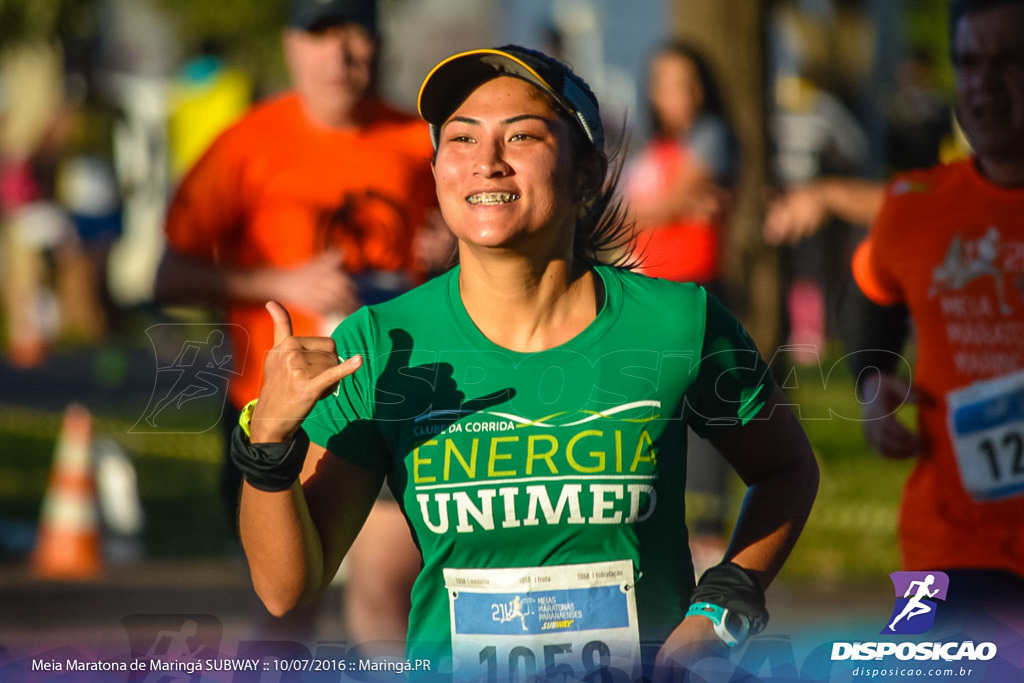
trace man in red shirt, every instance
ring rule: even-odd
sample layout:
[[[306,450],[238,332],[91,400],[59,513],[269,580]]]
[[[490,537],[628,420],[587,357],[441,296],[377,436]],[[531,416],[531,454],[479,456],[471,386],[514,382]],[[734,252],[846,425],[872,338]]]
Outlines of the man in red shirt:
[[[904,570],[944,570],[950,577],[947,607],[960,607],[964,614],[989,609],[1024,615],[1024,448],[1024,194],[1024,0],[954,0],[951,23],[957,117],[973,147],[973,156],[950,164],[897,176],[888,184],[880,213],[854,259],[854,277],[868,301],[888,308],[873,308],[864,300],[844,328],[864,408],[864,432],[871,446],[887,458],[917,458],[905,488],[898,522]],[[916,332],[917,355],[912,384],[897,375],[908,313]],[[918,404],[918,430],[907,429],[895,416],[900,405],[913,399]]]
[[[163,303],[193,303],[223,307],[237,375],[228,386],[229,399],[236,412],[223,420],[229,429],[237,420],[237,412],[259,393],[263,360],[273,345],[273,325],[263,306],[269,298],[287,304],[298,335],[324,335],[359,306],[396,295],[419,280],[413,252],[415,240],[436,205],[429,162],[433,152],[426,123],[392,108],[376,95],[374,85],[378,46],[375,2],[368,0],[293,0],[282,44],[294,88],[257,105],[218,138],[185,177],[176,192],[166,220],[167,250],[154,283],[157,297]],[[395,501],[380,502],[350,556],[345,601],[350,636],[357,642],[397,641],[401,653],[407,618],[409,589],[418,569],[418,554]],[[225,457],[224,497],[234,524],[241,476]]]

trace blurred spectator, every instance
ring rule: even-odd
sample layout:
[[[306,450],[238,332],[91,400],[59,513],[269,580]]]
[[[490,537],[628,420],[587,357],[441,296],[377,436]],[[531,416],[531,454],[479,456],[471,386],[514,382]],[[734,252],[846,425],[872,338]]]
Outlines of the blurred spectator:
[[[885,109],[887,125],[887,164],[890,171],[900,171],[933,166],[941,161],[949,161],[964,154],[954,136],[952,106],[939,92],[934,82],[934,66],[928,53],[920,49],[913,49],[899,65],[897,72],[898,90],[888,99]],[[771,201],[765,218],[764,237],[766,242],[773,245],[794,245],[810,237],[826,225],[836,220],[861,225],[869,225],[876,216],[884,198],[884,183],[850,176],[824,176],[793,186]]]
[[[707,61],[696,49],[682,42],[672,42],[657,52],[650,62],[648,98],[652,121],[652,139],[629,164],[626,171],[625,193],[638,229],[637,253],[643,258],[642,271],[649,275],[673,280],[699,282],[715,291],[718,287],[722,233],[728,217],[728,209],[738,173],[738,145]]]
[[[188,171],[219,133],[241,116],[251,103],[253,89],[251,80],[247,74],[228,65],[224,59],[221,46],[216,40],[206,39],[201,42],[196,54],[185,62],[176,76],[171,89],[169,122],[170,178],[174,184]]]
[[[651,276],[682,282],[697,282],[721,297],[720,276],[720,254],[739,163],[738,145],[707,60],[694,46],[675,40],[662,46],[650,60],[648,79],[648,101],[652,125],[652,138],[627,166],[624,190],[638,232],[637,255],[642,263],[637,269]],[[725,546],[725,524],[729,514],[728,501],[729,468],[710,443],[689,432],[687,494],[692,556],[698,574],[721,561]]]
[[[47,283],[52,274],[44,257],[45,250],[67,238],[70,226],[51,211],[40,211],[45,205],[48,178],[52,180],[51,130],[62,105],[60,58],[58,50],[41,46],[15,46],[5,52],[0,67],[0,77],[3,87],[3,128],[0,132],[0,214],[2,218],[5,334],[8,359],[15,365],[26,366],[36,365],[44,359],[48,345],[55,333],[55,301]]]
[[[838,99],[806,78],[795,74],[784,74],[777,78],[775,89],[775,106],[770,125],[771,138],[775,148],[774,171],[779,188],[784,191],[807,184],[819,178],[836,175],[859,175],[867,159],[868,145],[866,136],[855,118]],[[824,348],[829,324],[825,310],[833,310],[840,289],[849,271],[849,257],[859,235],[849,224],[834,222],[831,229],[818,232],[798,244],[781,250],[782,283],[787,312],[785,341],[790,347],[790,357],[797,363],[815,363]]]
[[[375,90],[379,35],[376,28],[376,4],[371,0],[293,0],[282,41],[294,89],[258,104],[219,137],[180,182],[166,218],[167,247],[154,286],[159,301],[224,306],[237,376],[227,388],[232,409],[223,421],[226,437],[237,422],[239,411],[259,393],[263,361],[273,346],[273,324],[263,305],[273,299],[289,307],[297,335],[330,334],[337,322],[365,303],[379,302],[405,290],[420,277],[413,248],[436,205],[430,166],[432,149],[426,123],[394,109],[379,98]],[[403,653],[411,584],[419,570],[419,555],[397,503],[384,492],[348,556],[344,604],[349,635],[357,644],[374,642],[396,653]],[[228,457],[225,439],[223,494],[229,521],[235,523],[241,476]],[[300,614],[294,627],[308,629]]]
[[[102,125],[96,114],[102,110],[84,73],[64,74],[60,49],[36,44],[13,47],[5,53],[1,79],[6,93],[0,154],[0,217],[3,221],[4,267],[8,357],[15,365],[30,366],[40,363],[58,334],[72,340],[94,343],[104,337],[114,308],[105,292],[105,263],[111,242],[120,232],[119,195],[110,165],[110,127]]]
[[[118,112],[106,98],[88,64],[76,65],[67,77],[68,105],[71,113],[70,128],[57,178],[57,197],[74,224],[81,250],[66,257],[61,269],[67,274],[60,296],[62,314],[67,325],[75,330],[82,340],[96,343],[112,331],[121,332],[122,313],[110,294],[108,271],[111,250],[122,234],[123,204],[121,185],[114,167],[113,138]]]
[[[887,127],[887,164],[890,171],[900,171],[931,166],[961,155],[954,138],[952,107],[938,90],[934,82],[934,66],[928,53],[920,49],[913,49],[899,65],[897,72],[897,89],[887,101],[885,108]],[[884,182],[838,175],[820,177],[792,186],[770,202],[764,226],[764,237],[767,243],[774,245],[795,245],[810,237],[827,224],[838,221],[866,226],[873,221],[883,201]]]

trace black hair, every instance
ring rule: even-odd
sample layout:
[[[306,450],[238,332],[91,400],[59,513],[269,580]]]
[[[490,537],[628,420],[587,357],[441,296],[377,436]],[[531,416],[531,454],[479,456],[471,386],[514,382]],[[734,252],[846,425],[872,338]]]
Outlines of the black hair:
[[[572,127],[572,148],[575,157],[583,164],[590,153],[605,156],[606,170],[601,189],[594,198],[585,200],[576,220],[573,253],[575,257],[590,265],[605,264],[624,269],[632,269],[639,265],[640,261],[635,253],[636,234],[633,222],[628,215],[628,210],[619,188],[621,176],[625,161],[625,154],[615,153],[610,160],[603,152],[596,150],[577,128]]]
[[[590,265],[604,264],[630,270],[640,264],[634,249],[636,238],[635,227],[629,217],[627,207],[619,189],[625,158],[618,150],[610,156],[605,151],[596,149],[574,115],[564,109],[555,99],[548,96],[551,107],[569,124],[571,149],[574,158],[582,164],[587,162],[589,155],[602,155],[606,170],[601,187],[595,197],[585,199],[576,219],[573,246],[573,256]],[[598,100],[588,84],[567,65],[543,53],[531,50],[530,53],[566,71],[599,111]]]

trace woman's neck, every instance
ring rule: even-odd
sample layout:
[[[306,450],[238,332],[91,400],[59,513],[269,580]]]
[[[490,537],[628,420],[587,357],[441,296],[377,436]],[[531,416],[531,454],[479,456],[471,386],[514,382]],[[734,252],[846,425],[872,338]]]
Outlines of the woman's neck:
[[[499,346],[518,352],[530,353],[553,348],[565,343],[581,333],[597,316],[600,280],[589,267],[572,259],[548,261],[539,265],[526,258],[479,259],[473,254],[464,251],[461,256],[460,295],[469,316],[486,337]]]

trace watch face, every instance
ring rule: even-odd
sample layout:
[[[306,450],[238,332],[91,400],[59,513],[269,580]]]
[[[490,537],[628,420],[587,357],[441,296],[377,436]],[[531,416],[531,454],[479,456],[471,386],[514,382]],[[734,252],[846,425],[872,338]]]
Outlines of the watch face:
[[[707,602],[691,604],[686,616],[697,615],[703,616],[713,621],[715,634],[730,647],[734,647],[745,640],[749,632],[751,621],[746,615],[729,610]]]
[[[744,615],[725,609],[723,615],[723,624],[727,631],[738,640],[742,640],[746,635],[749,630],[750,624],[749,618]]]

